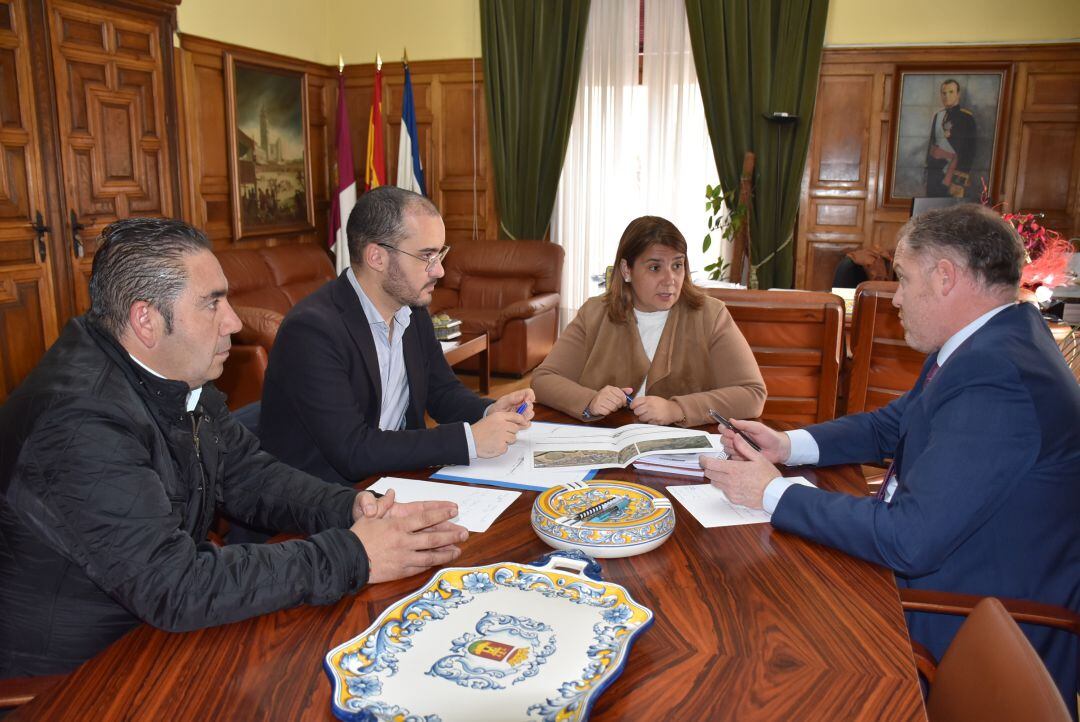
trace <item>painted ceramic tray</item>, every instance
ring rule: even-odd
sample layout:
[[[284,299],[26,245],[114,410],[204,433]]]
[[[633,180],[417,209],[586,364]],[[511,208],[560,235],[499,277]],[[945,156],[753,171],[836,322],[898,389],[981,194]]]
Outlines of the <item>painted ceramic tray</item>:
[[[578,549],[591,556],[604,558],[623,557],[647,552],[661,545],[675,530],[675,516],[671,500],[649,487],[628,481],[606,479],[602,480],[569,483],[551,488],[540,494],[534,501],[531,518],[533,529],[542,540],[557,549]],[[582,521],[574,517],[608,499],[618,500],[620,508],[609,514],[599,514]]]
[[[635,602],[621,585],[600,581],[600,565],[579,552],[553,552],[531,565],[508,562],[479,567],[443,569],[415,593],[391,606],[362,634],[328,652],[323,662],[333,689],[332,710],[340,720],[403,720],[407,722],[508,722],[515,720],[550,722],[587,719],[594,700],[622,672],[633,640],[652,623],[653,612]]]

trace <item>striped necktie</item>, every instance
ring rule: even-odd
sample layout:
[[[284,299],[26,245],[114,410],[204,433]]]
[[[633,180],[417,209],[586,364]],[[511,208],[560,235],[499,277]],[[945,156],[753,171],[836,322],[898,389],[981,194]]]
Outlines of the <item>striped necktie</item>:
[[[876,498],[881,501],[885,501],[888,487],[895,475],[896,463],[897,459],[895,457],[890,464],[883,481],[877,492]],[[929,384],[933,379],[939,369],[939,365],[935,362],[933,366],[928,370],[924,385]]]

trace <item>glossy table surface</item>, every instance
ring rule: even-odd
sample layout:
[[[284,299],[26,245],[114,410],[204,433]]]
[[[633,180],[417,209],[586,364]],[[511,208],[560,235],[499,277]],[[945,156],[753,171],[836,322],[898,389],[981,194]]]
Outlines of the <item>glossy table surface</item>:
[[[755,720],[926,719],[897,589],[890,572],[762,524],[706,530],[676,501],[677,527],[671,539],[654,551],[635,557],[600,561],[605,579],[620,583],[655,614],[655,623],[635,643],[623,674],[602,694],[592,711],[592,720]],[[36,699],[9,719],[331,720],[330,686],[321,665],[325,652],[362,632],[391,603],[415,590],[431,576],[427,574],[376,585],[327,607],[300,607],[216,628],[174,635],[142,625],[78,670],[52,693]],[[487,532],[470,536],[455,567],[536,559],[550,550],[532,531],[528,517],[535,492],[524,492]],[[802,472],[826,489],[865,494],[865,483],[856,466]],[[633,468],[601,471],[599,477],[635,480],[658,489],[702,480],[637,472]],[[570,421],[554,411],[538,409],[538,420]],[[633,421],[623,412],[609,421],[614,424]],[[407,475],[426,479],[432,470]]]

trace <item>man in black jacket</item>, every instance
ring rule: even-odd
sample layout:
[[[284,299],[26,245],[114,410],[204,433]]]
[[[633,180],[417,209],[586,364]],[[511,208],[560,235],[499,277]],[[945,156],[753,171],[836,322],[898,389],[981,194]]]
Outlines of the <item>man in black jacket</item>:
[[[452,560],[468,532],[448,521],[457,511],[451,503],[399,504],[321,481],[278,462],[227,411],[222,394],[209,382],[220,374],[239,321],[226,300],[227,282],[205,236],[180,221],[129,218],[106,227],[93,265],[90,313],[68,323],[59,339],[0,412],[0,678],[67,672],[142,621],[175,632],[224,623],[304,603],[331,603],[369,583],[403,577]],[[205,541],[216,511],[258,527],[311,533],[310,538],[277,544],[218,547]]]
[[[432,202],[418,194],[388,185],[362,194],[352,211],[346,228],[352,267],[294,306],[281,325],[271,353],[264,386],[259,434],[265,448],[284,462],[331,482],[352,483],[372,474],[448,464],[463,464],[503,454],[532,416],[533,390],[514,391],[491,403],[461,385],[446,361],[426,308],[438,279],[444,274],[441,262],[448,250],[443,222]],[[426,429],[425,411],[440,425]]]

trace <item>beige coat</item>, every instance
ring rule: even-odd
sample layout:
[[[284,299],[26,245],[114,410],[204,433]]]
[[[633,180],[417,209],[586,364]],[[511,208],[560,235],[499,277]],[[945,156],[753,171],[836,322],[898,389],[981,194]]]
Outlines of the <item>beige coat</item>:
[[[646,393],[675,401],[685,413],[684,427],[713,423],[706,413],[711,408],[734,419],[760,416],[766,397],[766,387],[751,350],[722,301],[707,296],[701,309],[693,310],[680,301],[670,311],[651,365],[641,342],[633,313],[626,324],[615,324],[609,319],[601,296],[589,299],[557,341],[549,356],[534,372],[532,384],[538,402],[579,418],[597,391],[607,385],[637,389],[648,374]]]

